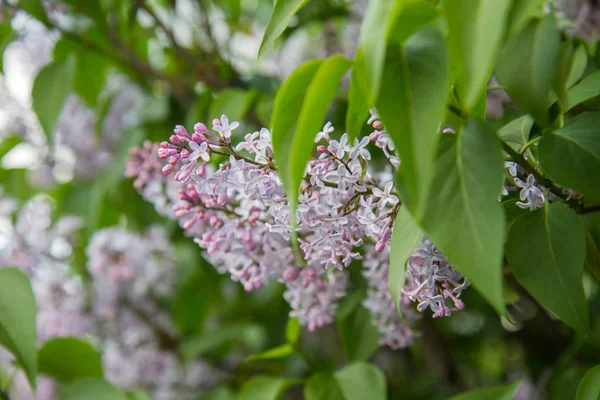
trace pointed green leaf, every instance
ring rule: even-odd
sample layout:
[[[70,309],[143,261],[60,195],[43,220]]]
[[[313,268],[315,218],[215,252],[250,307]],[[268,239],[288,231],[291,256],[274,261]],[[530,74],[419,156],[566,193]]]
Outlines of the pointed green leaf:
[[[407,261],[416,248],[423,239],[424,234],[405,207],[401,207],[394,224],[393,232],[391,242],[388,280],[390,293],[395,306],[399,314],[402,315],[400,305],[401,291],[405,283],[405,276]]]
[[[567,89],[571,88],[583,75],[586,69],[587,65],[588,58],[586,50],[584,44],[580,44],[575,50],[572,61],[569,76],[567,80]]]
[[[585,264],[589,271],[593,274],[596,279],[600,282],[600,250],[597,244],[591,234],[587,230],[585,231],[586,237],[586,259]]]
[[[304,390],[304,396],[305,400],[346,400],[340,389],[334,376],[326,372],[322,372],[311,376],[305,385]]]
[[[484,298],[502,315],[506,315],[502,293],[502,274],[505,219],[503,208],[497,199],[501,192],[504,173],[504,160],[499,140],[494,131],[482,122],[471,119],[464,128],[455,135],[443,135],[438,152],[435,175],[432,182],[433,187],[421,225],[426,233],[448,258],[453,265],[465,275]]]
[[[384,74],[385,85],[383,85],[377,105],[378,111],[394,143],[402,161],[399,173],[406,187],[406,194],[403,199],[415,218],[419,219],[421,205],[426,197],[433,169],[436,143],[441,122],[444,118],[450,83],[446,44],[440,32],[433,26],[428,26],[411,36],[404,46],[393,46],[388,49]]]
[[[235,400],[277,400],[289,385],[289,381],[285,379],[281,378],[263,376],[259,376],[251,379],[244,384]]]
[[[85,379],[78,380],[64,387],[59,400],[127,400],[126,395],[109,383],[101,379],[87,378]]]
[[[556,99],[561,112],[566,110],[568,105],[567,92],[567,82],[571,74],[571,70],[573,63],[573,58],[574,50],[572,40],[565,40],[560,44],[560,49],[553,86],[555,92],[551,96],[552,100]]]
[[[75,58],[71,56],[64,61],[51,63],[41,70],[35,80],[32,91],[32,98],[33,108],[37,115],[40,123],[47,137],[51,138],[56,123],[66,100],[70,92],[75,70]]]
[[[546,126],[550,125],[548,109],[552,94],[560,48],[560,33],[552,16],[547,16],[543,20],[530,23],[523,31],[509,39],[504,45],[499,54],[496,65],[496,75],[501,84],[505,87],[511,98],[524,113],[531,114],[540,125]]]
[[[543,17],[543,5],[549,2],[551,0],[517,0],[519,1],[514,1],[510,13],[509,20],[510,22],[508,30],[508,36],[512,36],[522,31],[532,19]]]
[[[277,38],[283,33],[291,19],[309,0],[276,0],[261,43],[258,54],[260,57],[264,51],[272,46]]]
[[[512,271],[519,282],[543,305],[584,336],[589,332],[589,315],[583,290],[582,277],[586,246],[584,231],[574,212],[562,203],[552,203],[532,212],[523,214],[512,225],[506,246],[506,254]]]
[[[521,382],[522,381],[518,380],[508,385],[503,385],[480,389],[475,390],[452,397],[450,400],[512,400]]]
[[[598,400],[600,397],[600,364],[590,369],[585,375],[582,379],[578,387],[576,396],[576,400]]]
[[[277,95],[272,118],[272,132],[275,158],[286,193],[290,210],[290,224],[292,228],[292,235],[295,239],[296,217],[296,210],[300,186],[305,173],[307,163],[311,156],[314,149],[314,137],[321,128],[330,103],[334,97],[340,82],[352,63],[341,55],[335,55],[321,62],[310,61],[297,69],[285,82]],[[293,240],[294,246],[297,240]]]
[[[274,359],[279,359],[284,358],[294,353],[293,347],[288,343],[268,350],[261,353],[248,356],[244,361],[247,362],[259,360]]]
[[[346,130],[350,140],[357,138],[363,127],[366,123],[370,108],[369,99],[369,89],[366,74],[366,70],[364,56],[360,47],[356,54],[353,68],[351,72],[348,96],[348,108],[346,118]]]
[[[346,400],[362,400],[366,399],[373,400],[387,400],[386,385],[385,375],[376,367],[372,365],[364,363],[354,363],[335,373],[335,378],[342,393]]]
[[[30,285],[29,278],[21,271],[15,268],[1,268],[0,273],[0,344],[12,353],[25,372],[31,386],[35,389],[36,375],[36,305],[35,298]]]
[[[286,326],[285,336],[288,343],[292,345],[296,345],[300,339],[301,329],[300,321],[296,318],[289,317]]]
[[[598,70],[589,75],[567,92],[568,100],[568,110],[588,100],[600,95],[600,70]]]
[[[102,378],[103,374],[102,361],[99,353],[87,341],[76,338],[68,337],[61,337],[49,341],[45,343],[38,353],[38,360],[39,372],[55,379],[61,382],[66,383],[85,378]]]
[[[506,27],[506,22],[511,2],[510,0],[444,0],[443,4],[449,29],[449,40],[455,43],[455,49],[459,52],[462,72],[458,79],[464,83],[457,86],[459,97],[468,111],[472,111],[479,100],[480,94],[489,81],[504,34]]]
[[[411,36],[421,28],[431,23],[440,16],[435,6],[426,1],[420,0],[399,0],[394,2],[394,6],[390,14],[390,20],[388,26],[387,39],[389,43],[393,43],[401,45]]]
[[[531,129],[533,126],[534,121],[532,117],[528,115],[524,115],[508,123],[498,130],[498,136],[516,151],[520,151],[523,146],[528,143]]]
[[[539,159],[545,174],[561,185],[575,190],[596,199],[600,199],[600,180],[598,174],[600,170],[600,135],[598,131],[600,124],[600,113],[583,113],[569,121],[560,130],[545,133],[539,144]]]

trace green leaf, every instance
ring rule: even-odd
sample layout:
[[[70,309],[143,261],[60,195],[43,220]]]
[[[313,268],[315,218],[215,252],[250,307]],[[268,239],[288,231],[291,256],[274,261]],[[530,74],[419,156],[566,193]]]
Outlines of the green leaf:
[[[490,78],[497,55],[501,45],[506,26],[506,21],[511,2],[510,0],[444,0],[443,4],[449,29],[449,41],[454,42],[459,55],[463,73],[458,78],[463,84],[457,86],[458,94],[468,112],[472,111],[479,100],[481,93],[485,88]]]
[[[43,23],[47,27],[51,27],[51,25],[46,14],[44,6],[42,0],[19,0],[18,3],[19,7],[24,10],[39,21]]]
[[[356,54],[353,68],[351,72],[348,96],[348,107],[346,117],[346,130],[350,140],[357,138],[367,120],[369,113],[369,91],[366,73],[364,56],[362,51],[359,47]]]
[[[106,58],[91,52],[81,51],[76,54],[77,61],[73,81],[73,90],[89,105],[93,107],[97,105],[98,98],[104,86],[109,63]]]
[[[506,315],[502,293],[502,282],[503,248],[505,224],[504,211],[497,199],[501,192],[504,175],[504,161],[499,140],[494,131],[482,122],[471,118],[464,128],[455,135],[443,135],[440,143],[435,174],[431,186],[437,189],[430,196],[421,226],[456,268],[469,278],[481,295],[502,315]]]
[[[10,23],[7,23],[0,25],[0,73],[4,73],[3,66],[3,55],[6,48],[18,35],[12,30]]]
[[[508,30],[508,36],[512,36],[522,31],[532,19],[543,17],[543,5],[549,2],[549,0],[517,0],[519,1],[514,1],[510,13],[509,20],[510,22]]]
[[[297,69],[285,82],[277,95],[272,120],[272,132],[275,157],[285,189],[290,209],[290,223],[292,231],[293,243],[297,245],[295,238],[296,232],[296,210],[301,182],[304,176],[307,163],[313,151],[315,134],[322,128],[329,104],[334,97],[339,83],[350,66],[350,62],[344,57],[340,55],[335,55],[321,62],[310,61]]]
[[[474,390],[469,392],[463,393],[453,397],[449,400],[512,400],[521,382],[522,381],[518,380],[508,385],[502,385],[481,389]]]
[[[600,282],[600,250],[597,244],[591,234],[587,230],[585,231],[586,237],[586,257],[585,264],[589,271],[593,274],[596,279]]]
[[[306,4],[307,4],[309,0],[276,0],[259,49],[258,55],[261,56],[264,51],[272,46],[277,38],[283,33],[292,17]]]
[[[538,123],[543,126],[550,125],[548,110],[549,103],[551,99],[560,49],[560,34],[552,16],[548,16],[542,20],[530,23],[523,31],[509,39],[500,51],[496,66],[496,75],[501,84],[505,87],[511,98],[524,113],[531,114]]]
[[[241,89],[227,88],[217,94],[210,107],[209,114],[210,118],[218,118],[223,114],[227,115],[230,121],[238,120],[242,119],[248,110],[247,104],[248,92]]]
[[[311,376],[306,383],[304,389],[304,396],[305,400],[346,400],[346,399],[340,389],[334,376],[326,372],[321,372]]]
[[[573,87],[567,92],[568,100],[568,110],[588,100],[600,95],[600,70],[597,70],[583,79],[583,80]]]
[[[127,393],[127,399],[132,400],[152,400],[152,398],[146,392],[140,391],[135,391],[137,392],[133,392]]]
[[[402,161],[399,173],[406,186],[406,196],[402,199],[409,208],[415,218],[419,220],[432,176],[438,130],[444,117],[450,84],[447,51],[444,39],[436,27],[427,27],[414,34],[403,47],[395,46],[388,48],[384,76],[385,85],[381,88],[380,98],[377,103],[377,109],[393,141]]]
[[[508,123],[498,130],[498,136],[511,147],[516,151],[520,151],[523,146],[528,143],[531,129],[533,127],[534,121],[532,117],[528,115],[524,115]]]
[[[226,387],[219,387],[213,391],[209,394],[205,395],[199,397],[198,400],[232,400],[236,397],[235,396],[233,392],[230,388]]]
[[[366,399],[373,400],[383,400],[387,399],[386,386],[386,382],[384,374],[376,367],[372,365],[364,363],[354,363],[335,373],[335,378],[342,393],[346,400],[362,400]]]
[[[32,98],[33,108],[47,137],[51,138],[54,128],[64,104],[70,92],[75,69],[75,58],[70,56],[67,60],[60,62],[55,62],[48,65],[41,70],[35,80],[32,91]]]
[[[540,209],[522,215],[512,225],[506,246],[506,255],[513,273],[519,282],[543,305],[584,336],[589,332],[589,316],[583,289],[582,278],[586,246],[584,231],[574,212],[562,203],[553,203]]]
[[[290,383],[287,379],[263,376],[255,377],[244,384],[235,400],[274,400],[278,399],[289,385]]]
[[[571,70],[573,63],[573,56],[574,50],[572,40],[565,40],[560,44],[560,49],[553,86],[554,88],[554,94],[551,98],[558,98],[557,102],[561,111],[566,110],[568,105],[567,92],[567,82],[571,74]]]
[[[35,389],[36,383],[36,302],[27,275],[15,268],[1,268],[0,273],[0,344],[12,353],[19,364],[24,370],[31,386]]]
[[[353,311],[344,318],[336,316],[336,320],[339,335],[346,359],[349,362],[368,360],[371,356],[379,347],[380,334],[376,327],[371,323],[371,314],[358,302]]]
[[[570,72],[567,81],[567,89],[571,88],[583,75],[586,69],[587,65],[588,58],[584,43],[579,45],[577,46],[573,55]]]
[[[394,224],[390,250],[389,273],[388,277],[390,293],[395,306],[399,314],[402,315],[400,305],[401,291],[405,283],[405,276],[407,261],[416,248],[423,239],[424,234],[405,207],[401,207]]]
[[[49,341],[45,343],[38,353],[38,364],[39,372],[55,379],[60,382],[67,383],[85,378],[102,378],[103,375],[102,362],[100,355],[87,341],[76,338],[68,337],[61,337]]]
[[[109,383],[101,379],[88,378],[82,379],[68,385],[64,386],[59,400],[127,400],[126,395]]]
[[[185,360],[189,361],[240,337],[243,327],[239,325],[232,325],[230,326],[225,326],[215,331],[207,331],[200,335],[183,340],[180,346],[180,352]]]
[[[294,349],[292,345],[288,343],[281,345],[276,347],[265,351],[261,353],[248,356],[244,361],[247,362],[259,360],[275,359],[279,359],[287,357],[294,353]]]
[[[585,375],[582,379],[578,387],[577,391],[576,400],[598,400],[600,397],[600,364],[590,369]]]
[[[398,0],[394,2],[394,6],[390,14],[390,19],[388,27],[387,36],[388,43],[393,43],[401,45],[411,36],[423,27],[431,23],[440,16],[435,6],[426,1],[420,0]]]
[[[297,318],[293,318],[289,317],[286,326],[285,336],[288,343],[292,345],[296,345],[300,339],[301,327],[299,320]]]
[[[172,315],[178,331],[185,335],[195,334],[201,331],[205,317],[207,313],[207,303],[204,290],[202,291],[204,275],[197,273],[190,276],[178,289],[176,293],[172,308]]]
[[[600,122],[600,113],[583,113],[570,120],[560,129],[554,132],[545,132],[539,144],[539,159],[544,173],[561,185],[575,190],[596,199],[600,199],[600,179],[598,179],[598,171],[600,171],[600,136],[598,129]]]

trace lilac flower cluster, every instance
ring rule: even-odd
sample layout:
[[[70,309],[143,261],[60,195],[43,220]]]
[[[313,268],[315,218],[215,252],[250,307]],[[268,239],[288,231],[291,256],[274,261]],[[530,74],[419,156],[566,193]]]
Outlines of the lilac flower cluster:
[[[298,262],[290,242],[291,230],[288,204],[273,158],[271,133],[266,129],[247,134],[236,145],[232,141],[232,131],[239,125],[223,116],[213,121],[213,133],[202,123],[196,124],[192,133],[178,125],[169,141],[160,144],[154,157],[149,153],[158,146],[147,143],[141,148],[133,149],[127,168],[127,176],[136,177],[135,185],[145,198],[153,202],[161,214],[172,216],[165,205],[170,205],[178,222],[205,252],[205,257],[221,272],[230,274],[233,280],[241,282],[246,290],[260,289],[274,279],[287,285],[284,297],[291,307],[290,314],[311,330],[331,322],[337,309],[337,300],[346,294],[349,279],[347,268],[356,260],[362,259],[360,249],[365,249],[364,273],[373,289],[366,302],[383,337],[381,342],[395,348],[409,346],[414,336],[412,330],[398,316],[387,290],[387,268],[393,222],[400,206],[393,184],[393,169],[399,165],[394,145],[372,109],[373,134],[351,143],[346,133],[338,139],[331,138],[334,129],[329,122],[316,136],[318,157],[309,161],[299,197],[297,212],[297,233],[302,260]],[[382,150],[390,164],[384,171],[369,170],[370,143]],[[161,169],[165,175],[174,174],[171,184],[158,174]],[[173,198],[173,182],[179,183],[179,197]],[[408,307],[408,296],[405,301],[406,315],[414,315]],[[157,158],[167,161],[160,169]]]

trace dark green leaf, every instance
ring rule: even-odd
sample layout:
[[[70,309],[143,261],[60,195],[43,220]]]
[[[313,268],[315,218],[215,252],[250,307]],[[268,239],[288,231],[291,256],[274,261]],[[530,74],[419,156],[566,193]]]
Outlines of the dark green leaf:
[[[344,318],[336,317],[336,322],[341,343],[348,362],[361,361],[368,360],[373,353],[378,349],[380,335],[378,329],[371,324],[371,315],[359,302],[353,312]]]
[[[509,39],[500,51],[496,66],[496,75],[509,94],[511,98],[524,113],[531,114],[538,123],[544,126],[550,125],[548,110],[549,103],[551,99],[560,49],[560,34],[552,16],[547,16],[543,20],[530,23],[523,31]]]
[[[89,105],[93,107],[97,104],[98,97],[104,86],[106,75],[109,65],[109,63],[105,57],[97,55],[96,53],[80,51],[77,55],[77,60],[73,82],[73,90]]]
[[[340,389],[334,376],[326,372],[322,372],[314,375],[306,382],[304,389],[304,396],[305,400],[346,400]]]
[[[22,272],[15,268],[1,268],[0,273],[0,344],[12,353],[19,364],[24,370],[31,386],[35,389],[36,383],[36,301],[30,285],[29,278]]]
[[[310,0],[276,0],[274,6],[274,7],[265,31],[258,53],[259,56],[268,48],[272,46],[277,38],[283,33],[292,17]]]
[[[544,173],[561,185],[575,190],[596,199],[600,199],[600,181],[598,173],[600,169],[600,134],[598,130],[600,123],[600,113],[583,113],[568,122],[560,129],[554,132],[546,132],[539,143],[539,157]]]
[[[551,98],[557,98],[559,106],[561,111],[566,111],[568,106],[567,91],[567,82],[571,73],[573,62],[573,56],[574,50],[572,40],[565,40],[560,44],[560,49],[553,86],[554,88],[554,94]]]
[[[317,132],[322,128],[329,104],[334,97],[339,83],[350,66],[350,62],[344,57],[340,55],[335,55],[321,62],[309,62],[298,68],[285,82],[277,96],[273,113],[272,122],[274,153],[287,196],[290,209],[290,223],[295,246],[296,212],[297,202],[301,183],[304,176],[307,163],[310,158],[314,148],[314,138]],[[301,104],[300,113],[295,112]],[[294,94],[289,92],[295,90]]]
[[[576,400],[598,400],[600,397],[600,365],[599,365],[592,368],[587,372],[583,378],[580,383],[577,391]]]
[[[172,310],[172,314],[176,327],[182,334],[187,335],[199,333],[202,328],[207,309],[207,303],[205,297],[205,292],[202,292],[203,276],[199,274],[192,274],[181,286],[176,292]]]
[[[521,382],[519,379],[511,384],[491,387],[482,389],[475,390],[452,397],[450,400],[512,400]]]
[[[600,282],[600,250],[597,244],[591,235],[587,230],[585,231],[586,237],[586,258],[585,262],[586,266],[590,272],[594,275],[596,279]]]
[[[86,379],[82,379],[68,385],[64,386],[59,400],[127,400],[126,395],[109,383],[101,379],[88,378]]]
[[[504,174],[504,162],[499,141],[494,131],[482,122],[471,119],[464,128],[455,135],[443,135],[439,148],[435,175],[431,186],[436,189],[431,193],[421,225],[424,230],[447,257],[453,265],[472,281],[474,286],[491,305],[502,315],[506,314],[502,293],[502,273],[505,220],[503,209],[498,202],[498,197],[501,191]]]
[[[290,382],[285,379],[272,377],[261,376],[257,377],[254,377],[244,384],[235,400],[274,400],[278,399],[288,386]]]
[[[522,215],[512,225],[506,246],[506,254],[512,271],[519,282],[543,305],[584,336],[589,332],[589,317],[582,282],[586,245],[583,227],[572,210],[562,203],[553,203],[540,209]]]
[[[576,106],[582,103],[595,97],[600,95],[600,69],[587,76],[583,80],[573,87],[567,92],[568,98],[568,109],[571,109]]]
[[[458,79],[463,83],[457,86],[459,96],[467,111],[472,111],[479,100],[481,94],[490,78],[497,55],[501,45],[506,26],[506,20],[511,2],[510,0],[497,0],[493,1],[483,0],[444,0],[443,4],[449,29],[449,41],[455,42],[453,47],[459,53],[462,72]]]
[[[364,363],[354,363],[335,373],[335,378],[343,395],[346,400],[362,400],[366,399],[373,400],[387,400],[386,385],[385,375],[376,367],[372,365]]]
[[[251,355],[245,358],[245,362],[256,361],[256,360],[279,359],[284,358],[294,353],[294,347],[288,343],[287,343],[271,349],[270,349],[258,354]]]
[[[498,136],[515,150],[520,151],[523,146],[529,141],[530,132],[534,122],[533,118],[528,115],[524,115],[508,123],[498,130]]]
[[[402,199],[409,208],[415,218],[419,220],[432,176],[438,130],[444,117],[450,82],[446,45],[444,39],[435,27],[426,27],[411,37],[402,48],[397,46],[388,48],[384,76],[385,85],[381,88],[377,109],[398,151],[402,161],[399,172],[406,186],[406,196]]]
[[[390,293],[395,306],[399,314],[401,315],[400,303],[401,291],[404,286],[405,280],[406,265],[409,258],[424,237],[424,234],[405,207],[401,207],[394,224],[390,250],[389,273],[388,277]]]
[[[346,130],[350,140],[357,138],[366,122],[370,107],[369,100],[369,91],[366,73],[364,56],[361,49],[358,49],[355,58],[354,65],[351,72],[348,96],[348,108],[346,116]]]
[[[75,69],[75,57],[69,57],[64,61],[51,63],[41,70],[35,80],[32,91],[32,98],[33,108],[47,137],[51,138],[54,128],[64,104],[70,92]]]
[[[66,383],[85,378],[102,378],[103,375],[102,362],[100,355],[87,341],[76,338],[68,337],[61,337],[49,341],[45,343],[38,353],[38,364],[39,372],[55,379],[61,382]]]
[[[18,3],[19,7],[21,8],[48,27],[50,27],[50,24],[44,8],[43,1],[41,0],[19,0]]]

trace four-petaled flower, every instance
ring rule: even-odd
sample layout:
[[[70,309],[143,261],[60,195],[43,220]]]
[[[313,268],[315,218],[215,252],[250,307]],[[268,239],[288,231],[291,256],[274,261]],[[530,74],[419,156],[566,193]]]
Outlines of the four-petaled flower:
[[[202,142],[200,145],[195,142],[191,141],[189,143],[192,152],[189,156],[189,161],[192,162],[196,161],[201,158],[203,160],[207,162],[210,160],[210,155],[208,146],[208,142]]]
[[[213,123],[213,127],[222,137],[230,139],[232,130],[236,129],[240,125],[238,121],[234,121],[230,123],[228,118],[226,115],[222,115],[220,119],[221,120],[217,120]]]
[[[393,182],[388,182],[385,186],[383,191],[378,188],[373,188],[373,195],[380,199],[377,204],[377,206],[380,210],[384,208],[388,203],[393,206],[398,204],[399,200],[397,196],[391,194],[393,187]]]

